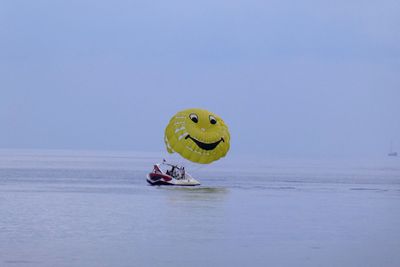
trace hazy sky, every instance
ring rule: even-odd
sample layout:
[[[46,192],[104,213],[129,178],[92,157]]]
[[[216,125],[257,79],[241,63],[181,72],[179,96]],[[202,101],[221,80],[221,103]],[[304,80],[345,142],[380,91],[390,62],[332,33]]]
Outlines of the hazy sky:
[[[277,156],[383,155],[388,152],[391,139],[400,148],[400,2],[396,0],[283,1],[223,0],[184,1],[82,0],[0,0],[0,148],[39,148],[164,151],[163,134],[170,117],[179,110],[191,107],[206,108],[220,115],[231,128],[231,154],[261,154]]]

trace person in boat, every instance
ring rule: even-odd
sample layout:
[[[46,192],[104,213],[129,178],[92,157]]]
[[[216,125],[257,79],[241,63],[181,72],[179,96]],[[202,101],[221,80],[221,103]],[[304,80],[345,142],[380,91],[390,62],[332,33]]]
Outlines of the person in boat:
[[[174,165],[169,165],[172,167],[171,170],[167,170],[166,173],[168,175],[174,177],[176,177],[177,173],[176,175],[176,166]]]
[[[182,179],[185,179],[185,169],[182,165],[181,171],[181,175]]]
[[[171,170],[167,170],[166,173],[166,174],[171,176],[174,177],[175,177],[175,168],[176,167],[172,166]]]
[[[176,167],[175,164],[172,168],[171,173],[172,171],[172,176],[175,178],[179,178],[180,175],[178,174],[180,173],[178,169],[179,169],[177,165]]]

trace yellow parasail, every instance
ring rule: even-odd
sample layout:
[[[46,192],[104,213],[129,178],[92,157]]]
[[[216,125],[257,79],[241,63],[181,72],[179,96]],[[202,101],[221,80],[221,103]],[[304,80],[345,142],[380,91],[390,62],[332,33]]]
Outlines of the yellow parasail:
[[[165,130],[165,141],[168,152],[171,153],[177,152],[183,157],[193,162],[205,164],[215,161],[226,155],[230,147],[230,135],[227,126],[221,118],[215,114],[206,110],[200,109],[186,109],[175,114],[171,119]]]

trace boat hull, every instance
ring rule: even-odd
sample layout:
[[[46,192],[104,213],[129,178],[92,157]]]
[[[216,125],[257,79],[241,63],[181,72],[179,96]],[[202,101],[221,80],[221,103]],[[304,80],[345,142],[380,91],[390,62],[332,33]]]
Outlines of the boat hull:
[[[162,174],[153,173],[149,173],[146,178],[147,182],[151,185],[159,185],[180,186],[195,186],[200,185],[200,183],[192,177],[188,176],[184,179],[176,179],[168,175]]]

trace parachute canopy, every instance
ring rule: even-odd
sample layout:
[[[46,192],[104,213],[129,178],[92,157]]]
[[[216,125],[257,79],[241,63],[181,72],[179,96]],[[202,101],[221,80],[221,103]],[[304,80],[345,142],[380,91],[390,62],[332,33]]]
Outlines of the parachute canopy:
[[[193,162],[205,164],[215,161],[226,155],[230,147],[230,135],[227,126],[221,118],[215,114],[209,111],[201,109],[186,109],[175,114],[171,119],[165,130],[165,141],[168,153],[172,153],[177,152],[183,157]]]

